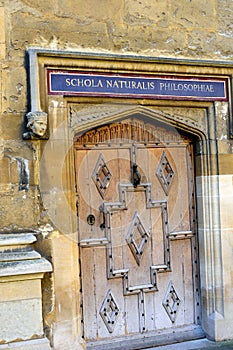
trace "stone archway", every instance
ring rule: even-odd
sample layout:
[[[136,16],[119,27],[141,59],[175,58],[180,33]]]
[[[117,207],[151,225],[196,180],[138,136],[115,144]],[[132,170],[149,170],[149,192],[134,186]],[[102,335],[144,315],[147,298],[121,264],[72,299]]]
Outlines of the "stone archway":
[[[196,229],[190,229],[189,225],[185,228],[184,220],[179,223],[175,222],[170,232],[166,226],[169,220],[166,215],[170,184],[167,176],[172,178],[175,173],[173,169],[180,166],[180,170],[176,174],[181,173],[182,165],[177,166],[175,160],[178,149],[184,148],[183,169],[191,167],[186,162],[187,149],[189,155],[193,160],[193,154],[190,148],[185,147],[193,141],[185,135],[184,129],[190,128],[189,124],[176,129],[178,117],[174,118],[159,111],[155,111],[142,107],[120,108],[116,105],[111,109],[103,108],[98,112],[98,107],[78,112],[71,123],[77,132],[75,145],[76,163],[76,184],[78,200],[78,222],[79,240],[82,276],[84,337],[91,348],[102,349],[109,347],[109,342],[123,343],[126,349],[128,340],[132,346],[131,334],[134,338],[135,346],[142,347],[142,340],[146,335],[147,341],[143,340],[144,346],[152,344],[167,343],[166,336],[158,336],[162,328],[175,332],[171,325],[175,325],[176,339],[184,340],[202,337],[203,333],[199,327],[200,321],[200,297],[196,234]],[[162,254],[164,258],[157,266],[152,260],[149,264],[149,270],[154,273],[149,282],[134,282],[133,287],[128,280],[130,267],[116,266],[115,262],[112,236],[114,230],[111,226],[111,216],[119,209],[120,221],[124,221],[122,214],[128,208],[127,201],[127,192],[131,194],[141,192],[144,198],[144,190],[146,197],[146,208],[150,208],[149,216],[153,216],[151,207],[159,207],[162,214],[162,237],[160,241]],[[164,237],[173,237],[181,242],[186,238],[191,243],[189,260],[191,264],[188,269],[191,276],[189,293],[195,292],[192,297],[193,306],[189,305],[184,306],[183,313],[189,312],[192,320],[185,320],[182,327],[177,329],[176,318],[181,300],[171,277],[166,288],[164,287],[163,300],[150,302],[163,306],[166,311],[171,324],[165,326],[166,321],[156,325],[147,319],[159,318],[163,314],[162,309],[156,316],[152,310],[150,316],[145,316],[152,307],[146,300],[146,295],[159,294],[158,277],[161,272],[171,274],[170,239]],[[119,253],[124,261],[129,259],[127,254],[131,251],[139,267],[147,243],[153,234],[148,233],[143,222],[149,220],[145,216],[142,220],[140,212],[145,210],[139,208],[135,198],[131,216],[134,218],[129,228],[120,229],[123,233],[121,241],[127,240],[129,249],[124,253]],[[142,160],[139,166],[144,181],[135,190],[130,178],[130,164],[136,163],[138,158]],[[138,310],[138,323],[134,320],[127,308],[123,310],[122,305],[127,301],[130,294],[137,296],[138,300],[135,305],[141,305]],[[148,152],[153,154],[157,162],[149,176],[145,170],[146,156]],[[113,193],[110,184],[115,171],[111,169],[118,171],[119,179],[114,181],[118,183],[119,193]],[[157,187],[161,184],[164,201],[159,196],[155,200],[151,194],[152,190],[151,185]],[[195,209],[194,192],[191,190],[188,207]],[[120,162],[124,159],[121,167],[126,168],[128,163],[128,175],[124,174],[128,180],[122,179]],[[123,299],[119,295],[119,287],[115,286],[123,279]],[[140,237],[134,238],[135,232],[130,235],[130,229],[136,225]],[[180,180],[188,183],[189,190],[194,183],[192,178]],[[196,214],[192,214],[189,218],[192,226],[195,221]],[[160,183],[152,180],[156,174],[160,174]],[[102,281],[107,273],[107,279],[102,291]],[[71,117],[74,117],[75,106],[71,106]],[[87,189],[81,180],[85,174]],[[95,196],[94,192],[103,200],[102,205]],[[151,245],[150,249],[152,256],[156,248]],[[173,210],[174,205],[170,203],[168,212]],[[85,130],[88,124],[88,131],[80,133],[80,129]],[[101,267],[96,274],[93,270],[98,271],[98,260]],[[181,153],[177,158],[181,164]],[[127,336],[121,329],[127,329]],[[97,337],[101,342],[94,343]],[[105,273],[101,264],[106,266]],[[93,222],[88,222],[88,218],[92,218]],[[178,195],[172,194],[173,200]],[[180,276],[180,280],[184,280],[184,276]],[[186,185],[181,185],[184,191]],[[105,253],[107,258],[104,264]],[[184,256],[189,255],[183,251]],[[187,266],[183,261],[182,266]],[[180,275],[176,270],[175,275]],[[178,211],[184,211],[179,207]],[[108,194],[105,198],[106,189]],[[99,206],[103,209],[98,211]],[[76,129],[79,124],[80,128]]]
[[[213,334],[214,330],[209,321],[209,316],[219,319],[223,313],[222,270],[220,261],[221,257],[221,243],[218,218],[219,212],[218,202],[210,200],[211,196],[217,198],[218,184],[215,178],[211,176],[211,169],[214,169],[214,164],[209,165],[213,160],[212,154],[216,153],[214,142],[214,127],[211,116],[213,112],[211,107],[208,111],[208,118],[205,118],[205,122],[200,118],[193,119],[177,113],[164,112],[162,108],[114,104],[95,104],[91,105],[72,103],[67,105],[68,120],[63,121],[51,134],[40,164],[43,203],[53,223],[54,222],[59,231],[64,234],[76,244],[77,236],[75,200],[75,194],[73,190],[75,186],[73,150],[73,142],[75,135],[82,135],[88,130],[134,116],[136,118],[142,118],[162,124],[169,128],[177,128],[182,133],[186,133],[197,139],[195,158],[198,164],[198,173],[196,179],[198,214],[199,246],[201,253],[200,265],[202,285],[202,300],[203,310],[202,327],[207,334]],[[55,106],[50,111],[50,117],[55,121],[59,109]],[[50,176],[50,171],[55,168],[60,169],[62,176]],[[212,245],[216,248],[216,253],[214,258],[210,251]],[[214,276],[218,276],[218,279],[209,277],[210,265]],[[83,324],[80,320],[79,327]],[[48,177],[52,180],[47,182]],[[81,299],[81,295],[76,298]]]

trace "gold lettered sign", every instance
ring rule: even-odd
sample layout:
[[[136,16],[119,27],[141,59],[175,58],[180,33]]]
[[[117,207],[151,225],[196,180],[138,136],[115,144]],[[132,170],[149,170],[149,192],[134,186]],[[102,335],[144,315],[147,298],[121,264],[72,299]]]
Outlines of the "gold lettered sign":
[[[218,101],[228,101],[228,80],[223,78],[199,77],[191,77],[147,75],[143,76],[139,75],[119,74],[93,73],[71,71],[47,70],[48,89],[48,93],[52,95],[69,95],[92,96],[120,97],[131,98],[166,99],[195,100]]]

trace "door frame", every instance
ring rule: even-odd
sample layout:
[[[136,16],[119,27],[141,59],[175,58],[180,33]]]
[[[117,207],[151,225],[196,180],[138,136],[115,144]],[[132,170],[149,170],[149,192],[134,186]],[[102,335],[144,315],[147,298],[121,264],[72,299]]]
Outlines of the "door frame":
[[[220,211],[218,165],[217,132],[217,119],[223,116],[221,108],[227,110],[231,122],[230,104],[226,102],[181,101],[143,100],[83,97],[55,96],[49,96],[47,92],[46,73],[47,68],[71,68],[117,72],[119,71],[130,72],[169,74],[194,74],[230,77],[233,73],[232,67],[219,62],[157,59],[145,57],[102,55],[68,52],[56,52],[48,50],[32,48],[28,50],[29,55],[31,98],[31,108],[35,111],[48,111],[49,129],[49,141],[31,141],[34,148],[35,184],[40,186],[41,196],[48,222],[52,222],[57,232],[76,244],[77,240],[76,209],[73,144],[74,136],[98,125],[107,123],[134,113],[141,113],[152,119],[156,119],[182,130],[197,139],[195,160],[196,166],[196,184],[198,216],[197,214],[200,258],[200,269],[202,309],[202,327],[206,335],[212,339],[219,339],[219,326],[224,318],[224,295]],[[82,344],[81,333],[81,321],[79,305],[75,310],[71,310],[70,333],[75,334]],[[65,210],[59,207],[55,210],[52,204],[54,198],[51,192],[52,188],[57,188],[59,193],[59,199],[66,204]],[[74,275],[70,281],[70,286],[75,279],[76,290],[73,294],[76,304],[80,303],[79,283]],[[52,178],[47,181],[53,167],[58,166],[63,175],[58,179]],[[70,259],[75,264],[78,257],[76,253]],[[52,327],[51,319],[44,313],[44,317]],[[59,276],[59,272],[54,264],[54,275]],[[55,325],[59,329],[57,321],[59,317],[55,315]],[[74,270],[78,273],[78,267]],[[66,221],[64,226],[64,217]]]
[[[113,343],[119,347],[121,343],[123,349],[131,349],[133,340],[134,345],[134,349],[151,346],[157,344],[167,344],[180,337],[180,340],[185,340],[204,337],[204,334],[200,327],[201,320],[200,299],[200,289],[198,255],[197,247],[196,220],[193,220],[196,216],[195,194],[193,190],[189,188],[189,195],[193,194],[189,201],[190,220],[194,235],[189,237],[186,230],[186,237],[188,240],[193,239],[190,244],[192,263],[193,295],[193,306],[194,316],[193,323],[188,326],[187,325],[179,326],[165,330],[161,329],[145,332],[141,330],[140,332],[134,334],[134,336],[109,337],[104,341],[88,341],[87,345],[87,349],[106,349]],[[117,115],[112,124],[109,123],[103,127],[101,126],[88,130],[86,138],[84,133],[76,145],[75,153],[81,150],[91,151],[94,146],[95,151],[102,153],[112,148],[116,149],[117,145],[114,142],[115,137],[113,136],[113,145],[109,148],[107,143],[107,139],[101,140],[98,146],[95,147],[95,139],[99,139],[105,130],[105,135],[113,134],[111,132],[107,133],[108,128],[119,131],[119,127],[117,130]],[[175,129],[167,131],[168,137],[171,136],[169,144],[166,143],[167,140],[163,133],[166,128],[166,126],[160,124],[157,130],[155,126],[154,129],[157,132],[155,140],[159,143],[155,146],[155,141],[144,145],[145,141],[139,137],[140,141],[135,138],[131,140],[133,145],[135,141],[135,148],[142,148],[145,150],[148,148],[153,147],[161,149],[165,152],[167,146],[175,149],[181,147],[191,147],[187,145],[192,141],[186,143],[182,143],[181,139],[178,135]],[[142,117],[142,122],[138,118],[133,125],[133,129],[138,126],[142,131],[142,136],[147,131],[152,133],[153,123],[155,118],[149,120],[147,119],[144,125],[143,117],[146,117],[146,112],[141,109],[138,109],[137,114],[137,118]],[[107,252],[109,249],[106,238],[101,238],[94,241],[93,239],[84,239],[79,242],[81,250],[85,256],[86,249],[92,248],[97,246],[102,247],[107,244],[106,248],[107,258],[109,254]],[[128,274],[125,270],[109,271],[109,266],[114,266],[113,262],[108,261],[106,268],[107,270],[108,279],[115,278],[123,278],[124,292],[124,296],[132,294],[127,292],[126,283],[125,285],[126,279],[122,277],[122,272],[125,278]],[[187,169],[189,178],[189,187],[192,182],[194,176],[193,165],[192,163],[194,154],[189,152],[186,148],[185,157],[191,157],[192,161]],[[164,266],[160,265],[157,270],[156,276],[158,276],[158,286],[156,277],[153,281],[154,291],[159,291],[159,273],[163,271]],[[126,183],[128,185],[121,184],[119,188],[121,188],[129,192],[133,191],[133,184]],[[148,182],[138,185],[140,188],[139,192],[144,192],[146,186],[150,186],[150,182]],[[83,271],[82,260],[81,258],[80,264],[82,271],[82,282],[86,272],[89,275],[88,269]],[[170,255],[165,258],[166,269],[173,271],[173,269],[168,268],[170,259]],[[124,136],[121,144],[120,138],[117,142],[120,148],[124,148]],[[92,136],[94,141],[92,143],[88,140],[89,136],[88,135]],[[128,118],[126,115],[126,119],[121,120],[124,126]],[[135,159],[135,151],[130,154]],[[84,294],[82,304],[85,304],[85,296]],[[127,148],[130,149],[130,143],[127,142]],[[125,209],[125,205],[122,201],[122,209]],[[129,117],[134,118],[134,113],[131,116],[129,111]],[[167,201],[162,201],[165,206],[167,205]],[[129,129],[122,126],[122,130]],[[98,137],[95,137],[95,130],[97,133]],[[162,208],[160,204],[157,203],[158,207]],[[169,244],[167,241],[166,248],[168,248]],[[80,257],[84,256],[80,251]],[[77,187],[79,187],[78,180],[77,178]],[[154,201],[150,198],[148,202]],[[149,288],[153,290],[152,284]],[[85,327],[85,320],[82,321]],[[131,162],[136,161],[131,158]],[[119,207],[119,202],[117,202],[117,207]],[[109,218],[105,220],[109,223]],[[111,207],[114,203],[110,202]],[[82,145],[86,142],[86,146]],[[79,192],[83,188],[79,188]],[[163,214],[164,210],[160,210]],[[175,336],[171,334],[175,332]],[[108,207],[107,203],[104,204]],[[168,338],[168,332],[169,334],[169,341]],[[185,235],[184,233],[183,240]]]
[[[207,219],[206,225],[215,226],[220,223],[215,221],[215,217],[213,217],[209,214],[211,211],[218,212],[219,210],[218,203],[211,202],[203,203],[202,198],[208,196],[215,196],[218,189],[218,184],[212,177],[206,176],[211,168],[213,171],[213,166],[217,166],[217,164],[209,164],[208,152],[213,153],[216,151],[214,143],[208,143],[207,137],[203,129],[191,126],[179,116],[173,115],[172,116],[162,112],[161,109],[156,110],[143,106],[125,106],[122,111],[117,111],[117,106],[113,105],[112,110],[110,105],[105,105],[84,108],[81,113],[79,112],[75,113],[75,103],[69,106],[72,114],[73,121],[72,126],[74,126],[73,135],[84,132],[88,128],[88,131],[98,125],[99,126],[107,124],[111,122],[116,122],[123,117],[125,118],[130,117],[133,115],[140,115],[151,118],[152,122],[155,120],[171,126],[173,126],[187,133],[196,139],[196,154],[195,158],[198,158],[198,170],[205,174],[204,179],[201,176],[201,183],[199,179],[196,182],[196,191],[197,199],[196,203],[198,208],[198,216],[197,221],[203,220],[206,215]],[[203,276],[203,261],[207,256],[202,247],[204,246],[202,239],[206,239],[203,235],[203,228],[198,226],[198,237],[201,243],[199,241],[200,257],[200,280]],[[201,338],[203,335],[198,327],[195,334],[189,331],[182,339],[187,340],[191,338]],[[219,293],[218,300],[216,306],[220,312],[223,312],[221,301],[222,296]],[[105,116],[96,120],[96,108],[98,107],[103,112],[99,114]],[[95,345],[95,349],[100,349],[104,347],[104,343],[100,342],[99,345]],[[212,300],[214,292],[213,289],[207,297]],[[212,237],[215,241],[216,246],[221,243],[216,239],[220,237]],[[82,127],[76,127],[82,117]],[[160,341],[165,342],[166,340],[161,335]],[[211,307],[213,306],[209,304],[209,313],[212,313]],[[153,340],[155,345],[159,339],[159,338]],[[91,343],[90,348],[93,348],[94,344]],[[85,116],[87,117],[86,122],[84,122]],[[202,301],[203,299],[203,288],[202,290]],[[211,108],[209,108],[209,113],[211,113]],[[132,343],[132,339],[130,338],[130,344]],[[202,213],[203,217],[199,218]],[[108,118],[106,118],[106,114],[108,114]],[[137,346],[135,342],[133,346]],[[216,281],[217,284],[221,281]],[[137,341],[140,344],[139,338]],[[200,176],[195,175],[196,178]],[[150,339],[147,344],[152,340]]]

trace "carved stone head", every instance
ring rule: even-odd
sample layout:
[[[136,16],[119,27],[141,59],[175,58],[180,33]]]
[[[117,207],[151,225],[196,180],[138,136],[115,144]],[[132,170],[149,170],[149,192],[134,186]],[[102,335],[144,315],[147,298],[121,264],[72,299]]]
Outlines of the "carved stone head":
[[[47,126],[47,113],[39,111],[35,111],[37,112],[30,112],[26,114],[28,122],[27,125],[29,132],[24,133],[23,135],[23,139],[25,140],[34,139],[47,138],[45,134],[46,134]]]

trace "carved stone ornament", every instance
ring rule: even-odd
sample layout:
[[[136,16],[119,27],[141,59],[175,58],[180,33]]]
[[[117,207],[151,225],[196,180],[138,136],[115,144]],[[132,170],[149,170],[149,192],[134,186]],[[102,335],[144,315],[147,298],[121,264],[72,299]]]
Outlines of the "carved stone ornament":
[[[175,125],[180,124],[184,124],[191,129],[201,130],[202,132],[207,133],[206,117],[203,118],[203,114],[187,117],[187,112],[183,115],[180,109],[174,113],[168,111],[164,112],[156,108],[148,108],[144,106],[135,106],[127,105],[119,106],[119,104],[110,104],[92,105],[88,107],[82,108],[76,104],[69,104],[69,123],[70,127],[74,130],[78,127],[87,125],[89,128],[90,123],[94,123],[98,122],[100,124],[105,120],[114,120],[114,116],[117,115],[118,119],[130,117],[134,115],[140,115],[146,117],[154,117],[162,122],[170,120]]]
[[[37,139],[46,139],[48,138],[46,134],[47,128],[47,113],[45,112],[40,111],[36,111],[34,112],[30,112],[26,114],[27,120],[27,127],[29,131],[23,134],[23,138],[24,140]]]

